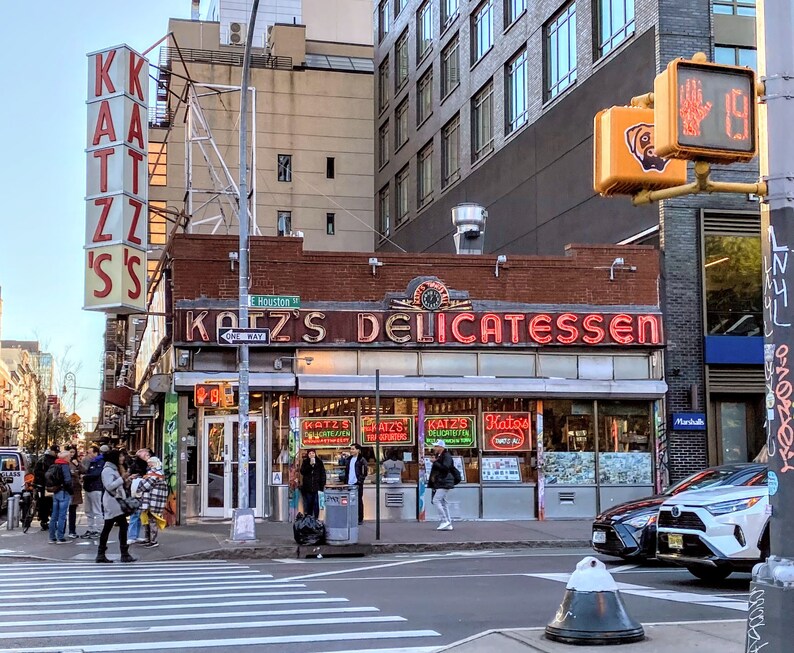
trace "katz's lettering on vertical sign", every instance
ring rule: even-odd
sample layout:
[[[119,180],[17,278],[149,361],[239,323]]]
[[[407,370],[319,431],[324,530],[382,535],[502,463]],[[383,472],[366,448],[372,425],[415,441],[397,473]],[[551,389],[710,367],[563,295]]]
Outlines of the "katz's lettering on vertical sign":
[[[501,452],[516,451],[531,451],[531,417],[529,413],[500,412],[485,412],[483,416],[483,449],[487,451],[497,451]]]
[[[86,197],[85,264],[86,278],[84,308],[112,313],[129,313],[145,310],[148,231],[148,62],[142,55],[123,45],[88,54],[86,165],[87,174]]]
[[[379,442],[383,445],[414,445],[414,418],[410,416],[381,416],[379,422]],[[361,417],[361,428],[362,442],[367,445],[374,445],[376,441],[375,417],[371,416]]]

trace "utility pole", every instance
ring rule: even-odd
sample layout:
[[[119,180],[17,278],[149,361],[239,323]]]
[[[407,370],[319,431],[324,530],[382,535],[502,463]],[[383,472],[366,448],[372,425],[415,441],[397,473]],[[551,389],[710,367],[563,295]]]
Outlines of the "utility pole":
[[[766,385],[767,433],[770,514],[769,529],[770,535],[768,560],[754,569],[750,591],[746,646],[746,653],[783,653],[791,650],[791,631],[790,615],[794,610],[794,434],[794,426],[791,422],[792,367],[794,362],[794,301],[789,299],[789,292],[794,290],[794,146],[794,53],[790,41],[794,33],[794,7],[791,0],[762,0],[758,5],[759,73],[764,84],[763,103],[760,109],[760,174],[768,183],[768,195],[762,207],[762,234],[764,310],[764,354]]]
[[[62,392],[65,396],[67,389],[67,384],[71,379],[73,394],[73,413],[77,413],[76,396],[77,387],[76,384],[76,375],[72,372],[67,372],[64,377],[64,381],[63,385]]]
[[[249,258],[249,230],[247,146],[248,92],[250,69],[250,54],[258,8],[259,0],[253,0],[242,65],[239,148],[240,152],[239,209],[238,215],[239,229],[239,303],[238,324],[240,328],[247,328],[249,320],[248,310]],[[255,539],[253,511],[249,508],[249,372],[249,344],[241,343],[238,352],[239,377],[238,442],[238,505],[233,514],[232,540],[248,540]],[[251,522],[251,529],[243,528],[241,524]]]

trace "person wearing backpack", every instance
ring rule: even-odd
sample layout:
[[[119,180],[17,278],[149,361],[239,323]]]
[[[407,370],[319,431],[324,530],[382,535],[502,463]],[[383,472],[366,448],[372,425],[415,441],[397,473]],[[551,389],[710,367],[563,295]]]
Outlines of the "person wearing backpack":
[[[50,517],[52,510],[52,496],[47,494],[45,488],[46,483],[45,476],[46,472],[49,468],[56,460],[59,449],[57,445],[52,445],[39,459],[36,463],[33,470],[34,476],[34,486],[36,491],[37,511],[42,531],[48,531]]]
[[[80,538],[87,539],[98,539],[104,523],[102,507],[102,495],[103,489],[101,477],[101,473],[105,463],[104,455],[111,450],[106,444],[98,448],[94,445],[90,450],[90,454],[87,454],[83,461],[84,472],[83,481],[85,512],[87,519],[87,530]],[[90,457],[87,463],[85,459]]]
[[[73,489],[70,467],[71,453],[67,450],[60,451],[55,461],[47,470],[45,474],[45,491],[52,494],[52,513],[49,523],[49,544],[61,544],[69,542],[65,537],[66,522]]]
[[[448,501],[449,492],[453,489],[456,483],[456,479],[461,477],[455,468],[453,458],[446,448],[444,440],[437,440],[433,445],[435,456],[430,472],[431,486],[435,491],[435,495],[432,500],[440,514],[441,522],[436,530],[453,530],[451,514],[449,510]]]

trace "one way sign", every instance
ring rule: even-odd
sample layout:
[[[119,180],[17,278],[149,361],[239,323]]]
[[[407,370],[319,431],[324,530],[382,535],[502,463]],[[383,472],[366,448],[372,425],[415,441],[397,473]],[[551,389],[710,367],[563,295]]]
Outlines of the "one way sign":
[[[264,328],[260,329],[248,328],[233,328],[227,327],[218,329],[218,342],[222,345],[239,345],[243,344],[256,345],[270,345],[270,329]]]

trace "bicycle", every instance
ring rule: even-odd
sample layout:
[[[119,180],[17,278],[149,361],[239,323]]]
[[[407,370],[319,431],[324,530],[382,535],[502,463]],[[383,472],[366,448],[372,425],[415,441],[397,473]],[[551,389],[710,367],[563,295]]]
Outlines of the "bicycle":
[[[20,501],[20,513],[23,530],[23,533],[27,533],[37,514],[37,508],[38,502],[33,484],[34,478],[32,474],[28,474],[25,478],[24,488],[21,494]]]

